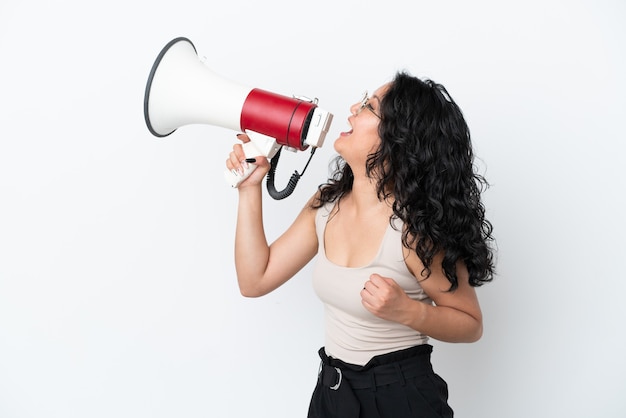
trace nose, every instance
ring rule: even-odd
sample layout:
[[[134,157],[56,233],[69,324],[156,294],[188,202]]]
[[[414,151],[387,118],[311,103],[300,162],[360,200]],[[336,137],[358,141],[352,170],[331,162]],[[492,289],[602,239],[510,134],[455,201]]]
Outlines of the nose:
[[[360,101],[350,106],[350,111],[352,115],[356,116],[358,113],[359,109],[361,105]]]

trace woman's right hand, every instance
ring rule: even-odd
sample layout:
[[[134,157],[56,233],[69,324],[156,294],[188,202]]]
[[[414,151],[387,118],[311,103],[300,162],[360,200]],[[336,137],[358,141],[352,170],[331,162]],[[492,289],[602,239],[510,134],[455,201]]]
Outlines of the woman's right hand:
[[[233,150],[226,161],[226,166],[229,170],[237,173],[241,176],[248,167],[248,164],[255,164],[257,167],[250,175],[237,186],[239,188],[251,186],[256,186],[260,185],[269,170],[270,166],[268,159],[264,155],[252,156],[246,156],[242,145],[243,144],[250,142],[250,138],[245,133],[241,133],[236,136],[243,143],[233,145]],[[245,158],[254,158],[255,162],[251,163],[247,162]]]

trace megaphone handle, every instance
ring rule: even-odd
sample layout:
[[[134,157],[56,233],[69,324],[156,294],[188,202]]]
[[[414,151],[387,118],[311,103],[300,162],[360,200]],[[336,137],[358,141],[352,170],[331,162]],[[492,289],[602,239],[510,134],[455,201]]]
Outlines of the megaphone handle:
[[[243,170],[243,174],[241,175],[235,171],[225,170],[224,175],[226,182],[231,185],[231,187],[235,188],[249,176],[257,167],[255,164],[250,164]],[[264,154],[254,145],[252,141],[242,144],[243,150],[246,158],[252,158],[257,157]]]

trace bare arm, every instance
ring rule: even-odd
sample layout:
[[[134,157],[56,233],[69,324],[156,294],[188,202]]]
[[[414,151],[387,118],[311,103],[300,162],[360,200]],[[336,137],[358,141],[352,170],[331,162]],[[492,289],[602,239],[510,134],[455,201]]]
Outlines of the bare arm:
[[[273,291],[292,277],[314,257],[317,251],[317,238],[315,230],[315,210],[310,208],[308,202],[286,231],[269,246],[263,224],[262,197],[262,181],[269,168],[268,162],[263,156],[256,160],[259,167],[238,187],[239,198],[235,242],[235,263],[239,287],[242,295],[249,297],[258,297]],[[240,145],[236,145],[227,162],[227,168],[238,170],[241,166],[241,162],[245,157]]]
[[[435,305],[430,305],[410,299],[393,279],[375,275],[370,278],[362,292],[363,303],[366,308],[376,315],[380,317],[402,323],[420,332],[438,340],[448,342],[474,342],[480,339],[483,330],[482,315],[475,289],[469,285],[467,270],[461,262],[457,266],[457,271],[459,282],[458,288],[452,292],[448,292],[450,284],[443,272],[440,258],[433,261],[431,276],[426,279],[420,279],[420,283],[426,294],[434,301]],[[423,265],[415,253],[411,251],[406,260],[407,265],[414,274],[422,271]]]

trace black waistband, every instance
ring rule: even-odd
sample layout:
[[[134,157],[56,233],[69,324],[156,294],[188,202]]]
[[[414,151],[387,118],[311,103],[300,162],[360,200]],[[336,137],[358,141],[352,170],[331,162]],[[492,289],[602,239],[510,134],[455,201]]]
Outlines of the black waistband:
[[[375,387],[399,382],[403,383],[404,380],[433,372],[430,360],[430,355],[432,351],[432,346],[427,344],[417,346],[373,357],[366,365],[362,366],[346,363],[340,360],[327,356],[323,347],[318,352],[322,361],[319,377],[324,385],[337,390],[345,378],[353,389],[375,388]]]

